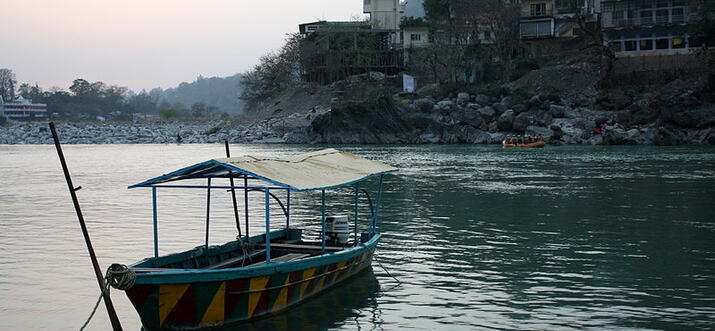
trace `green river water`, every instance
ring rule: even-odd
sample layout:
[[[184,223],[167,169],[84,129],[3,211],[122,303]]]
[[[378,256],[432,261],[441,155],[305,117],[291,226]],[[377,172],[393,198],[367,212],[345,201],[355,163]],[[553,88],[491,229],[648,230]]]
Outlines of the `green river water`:
[[[275,317],[234,328],[245,330],[712,330],[715,322],[715,148],[705,147],[628,147],[552,146],[539,150],[505,150],[497,146],[341,146],[345,150],[402,168],[400,172],[386,177],[379,231],[384,234],[371,271],[364,272],[329,292]],[[0,330],[78,330],[94,305],[98,291],[53,146],[0,146]],[[149,189],[126,190],[127,186],[197,162],[223,155],[222,145],[66,145],[65,151],[76,185],[84,187],[78,192],[101,265],[134,262],[152,254],[151,197]],[[173,190],[159,193],[160,254],[189,249],[203,243],[205,192]],[[217,192],[212,198],[211,244],[220,244],[236,237],[228,192]],[[299,194],[293,198],[293,225],[306,227],[308,236],[319,228],[319,194]],[[234,145],[231,154],[288,155],[314,150],[326,146]],[[139,318],[123,292],[111,292],[125,330],[139,330]],[[351,191],[335,191],[328,195],[329,214],[350,214]],[[263,232],[261,199],[256,195],[252,211],[252,234]],[[88,330],[109,330],[108,317],[101,306]]]

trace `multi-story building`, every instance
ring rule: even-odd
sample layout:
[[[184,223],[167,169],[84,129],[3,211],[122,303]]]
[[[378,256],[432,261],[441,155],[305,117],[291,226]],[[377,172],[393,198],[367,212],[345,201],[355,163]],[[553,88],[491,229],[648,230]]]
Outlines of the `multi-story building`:
[[[602,17],[601,24],[605,37],[617,56],[656,55],[664,55],[688,53],[691,47],[701,47],[688,35],[686,27],[697,18],[696,2],[692,0],[602,0]]]
[[[400,0],[363,0],[363,13],[369,15],[369,21],[374,29],[385,30],[391,31],[392,42],[399,45],[400,41],[399,37],[401,14],[404,12],[404,7],[400,4]]]
[[[0,99],[0,113],[10,120],[20,120],[41,119],[46,117],[47,111],[47,104],[32,103],[32,100],[25,99],[21,96],[13,101],[4,102],[1,96]]]
[[[565,38],[578,36],[580,27],[578,21],[579,18],[583,20],[582,24],[592,25],[596,24],[599,10],[600,0],[520,0],[521,9],[520,32],[521,39],[536,39],[560,37]]]
[[[352,75],[364,73],[370,71],[377,71],[389,74],[394,74],[400,71],[402,60],[402,51],[394,45],[392,39],[395,31],[391,30],[374,28],[369,22],[344,22],[318,21],[299,25],[299,31],[304,36],[301,49],[302,55],[303,78],[307,81],[322,83],[329,83]]]

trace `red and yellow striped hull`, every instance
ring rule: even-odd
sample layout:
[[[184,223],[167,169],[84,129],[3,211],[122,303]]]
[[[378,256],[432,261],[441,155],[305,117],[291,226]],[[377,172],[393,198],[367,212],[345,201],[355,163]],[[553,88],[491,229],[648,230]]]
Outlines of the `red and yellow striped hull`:
[[[196,281],[184,283],[148,284],[136,284],[125,292],[139,314],[144,328],[148,330],[189,330],[224,326],[273,314],[295,305],[370,266],[375,246],[370,245],[361,254],[355,255],[345,260],[288,272],[278,272],[267,275],[214,281]]]

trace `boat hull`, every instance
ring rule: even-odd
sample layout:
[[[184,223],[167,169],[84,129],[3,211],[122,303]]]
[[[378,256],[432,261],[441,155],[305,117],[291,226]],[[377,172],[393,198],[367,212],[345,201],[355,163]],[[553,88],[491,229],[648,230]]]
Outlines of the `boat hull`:
[[[367,242],[355,247],[338,252],[290,262],[268,264],[263,266],[216,270],[201,270],[138,274],[136,284],[125,292],[139,314],[145,330],[191,330],[221,327],[274,314],[298,304],[310,297],[321,292],[369,267],[380,235],[377,234]]]

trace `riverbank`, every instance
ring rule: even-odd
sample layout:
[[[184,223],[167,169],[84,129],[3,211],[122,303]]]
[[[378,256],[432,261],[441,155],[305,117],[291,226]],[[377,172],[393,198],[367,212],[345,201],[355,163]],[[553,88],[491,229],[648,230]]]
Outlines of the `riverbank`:
[[[507,135],[541,135],[551,145],[715,145],[715,107],[712,86],[706,79],[676,80],[665,84],[626,89],[599,89],[594,73],[580,67],[562,66],[536,70],[509,84],[485,87],[457,87],[430,85],[423,87],[416,93],[399,93],[397,77],[374,73],[354,76],[327,86],[298,86],[266,101],[264,106],[234,119],[199,122],[177,122],[60,124],[58,128],[65,144],[119,144],[214,143],[226,141],[234,143],[349,144],[500,144]],[[0,144],[52,144],[46,123],[16,123],[0,127]]]
[[[228,129],[228,123],[219,121],[211,122],[164,122],[131,124],[133,123],[89,123],[85,124],[59,123],[57,128],[62,142],[66,144],[126,144],[215,143],[227,141],[234,143],[249,142],[271,142],[271,134],[259,125],[249,125]],[[18,123],[0,128],[0,144],[53,144],[47,123],[35,123]],[[274,138],[274,142],[280,142]]]

